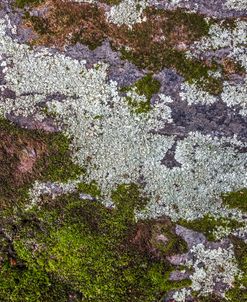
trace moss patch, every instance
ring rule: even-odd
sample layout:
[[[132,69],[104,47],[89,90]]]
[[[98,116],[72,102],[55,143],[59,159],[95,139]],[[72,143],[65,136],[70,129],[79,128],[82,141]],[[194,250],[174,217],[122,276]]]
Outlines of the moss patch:
[[[72,44],[81,43],[87,45],[92,50],[99,46],[107,36],[105,35],[106,29],[106,24],[104,15],[104,11],[94,4],[84,3],[77,3],[66,1],[54,0],[46,3],[47,13],[41,17],[34,17],[27,14],[25,16],[25,25],[30,26],[39,35],[31,43],[34,45],[40,45],[55,46],[60,48],[68,44]]]
[[[59,280],[55,280],[52,276],[48,276],[46,273],[41,271],[34,268],[27,268],[23,266],[11,267],[7,261],[1,268],[0,279],[0,298],[2,302],[21,302],[25,301],[36,302],[44,302],[42,301],[51,302],[55,301],[68,302],[69,294],[74,292],[64,285],[60,283]],[[74,293],[74,294],[76,298],[76,293]]]
[[[236,258],[238,262],[239,267],[242,271],[243,275],[239,278],[236,280],[234,288],[233,288],[228,291],[226,296],[228,300],[232,302],[247,301],[247,244],[243,241],[235,236],[231,236],[231,240],[234,246],[234,250]]]
[[[24,8],[25,6],[36,5],[40,4],[45,0],[15,0],[15,5],[19,8]]]
[[[121,50],[122,55],[122,59],[128,60],[132,62],[139,67],[157,72],[165,68],[173,68],[180,74],[190,83],[194,83],[203,89],[212,94],[216,95],[222,92],[223,86],[222,80],[214,78],[208,75],[208,71],[215,71],[217,66],[208,66],[200,60],[194,59],[190,59],[186,57],[185,53],[171,48],[168,48],[157,43],[152,44],[147,52],[143,53],[131,51],[126,51],[123,47]]]
[[[152,232],[152,236],[151,241],[152,241],[152,245],[157,248],[160,252],[170,256],[176,254],[182,254],[188,252],[188,248],[186,242],[180,236],[176,235],[174,226],[168,221],[165,222],[161,220],[162,221],[151,222],[152,227],[151,228]]]
[[[147,232],[143,238],[144,250],[138,242],[140,234],[139,229],[135,221],[134,214],[135,209],[143,207],[147,201],[145,197],[141,196],[139,187],[134,184],[121,184],[111,194],[117,208],[109,210],[99,203],[88,200],[80,200],[77,194],[73,194],[59,197],[43,204],[40,209],[33,209],[28,212],[18,211],[18,224],[15,223],[15,231],[12,235],[14,240],[11,245],[15,255],[16,266],[12,267],[4,264],[5,269],[0,271],[0,281],[6,297],[11,297],[11,291],[15,288],[14,294],[20,296],[23,302],[29,300],[33,291],[32,301],[40,301],[42,292],[50,296],[46,301],[65,301],[70,291],[76,293],[86,301],[122,302],[129,301],[143,301],[147,302],[158,301],[166,292],[175,288],[180,288],[190,285],[190,280],[175,282],[169,280],[169,275],[173,267],[165,260],[165,256],[172,251],[170,244],[168,249],[154,253],[154,249],[149,234],[161,232],[161,227],[151,231],[149,222],[142,222]],[[23,278],[20,283],[16,269],[21,265],[24,273]],[[163,220],[159,225],[163,224],[167,234],[171,223]],[[22,290],[32,277],[33,282],[26,292]],[[175,238],[170,230],[168,238],[174,240],[171,246],[175,247]],[[53,287],[53,280],[57,280],[59,288]],[[51,291],[55,291],[52,296]]]
[[[213,294],[213,295],[208,296],[204,297],[197,298],[196,297],[195,302],[226,302],[227,300],[221,297],[217,296]]]
[[[101,195],[101,191],[96,182],[94,181],[90,182],[92,183],[84,183],[82,182],[78,184],[77,188],[78,192],[91,195],[92,197],[99,198]]]
[[[36,152],[36,160],[33,164],[33,169],[27,172],[29,177],[23,175],[24,179],[19,181],[20,184],[27,184],[32,179],[56,181],[64,182],[70,179],[72,179],[85,172],[85,170],[74,164],[71,158],[70,141],[63,133],[47,133],[41,130],[30,130],[22,129],[10,122],[4,119],[0,119],[0,130],[2,151],[1,162],[3,168],[3,178],[2,180],[5,184],[4,188],[11,187],[15,190],[18,185],[18,182],[13,174],[15,167],[19,168],[16,173],[20,174],[20,168],[23,173],[28,169],[19,165],[23,161],[27,162],[28,156],[25,152]]]
[[[33,16],[28,12],[26,12],[25,15],[25,19],[31,23],[35,32],[40,35],[43,35],[49,33],[50,30],[47,22],[45,18],[37,16]]]
[[[46,141],[49,148],[48,151],[49,156],[46,157],[39,161],[38,165],[44,168],[44,172],[42,174],[38,179],[42,181],[46,181],[49,180],[53,182],[57,181],[60,182],[65,182],[71,179],[74,179],[85,172],[85,170],[72,162],[71,156],[71,152],[69,147],[70,145],[70,141],[64,134],[60,133],[54,133],[47,136]]]
[[[159,90],[161,85],[160,85],[159,81],[153,78],[151,73],[149,73],[142,78],[137,81],[131,86],[127,87],[123,87],[121,90],[124,92],[134,89],[137,94],[141,96],[145,96],[146,97],[146,101],[137,102],[130,97],[127,96],[126,98],[129,105],[129,106],[133,108],[135,113],[143,113],[147,112],[152,109],[151,108],[151,104],[150,102],[153,95],[153,94],[158,93]]]
[[[231,208],[237,208],[243,211],[243,212],[247,212],[247,189],[243,189],[236,192],[232,192],[227,194],[222,195],[222,199],[225,204],[226,204]]]

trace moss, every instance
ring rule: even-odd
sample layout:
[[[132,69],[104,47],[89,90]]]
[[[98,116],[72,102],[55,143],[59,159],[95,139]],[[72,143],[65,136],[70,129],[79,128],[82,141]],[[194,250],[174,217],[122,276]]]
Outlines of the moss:
[[[83,27],[82,29],[75,33],[73,35],[71,39],[71,43],[73,44],[80,43],[88,46],[88,48],[92,51],[96,49],[97,47],[101,46],[103,41],[104,41],[104,36],[98,37],[97,39],[96,35],[93,40],[91,37],[86,37],[86,31]]]
[[[165,287],[167,292],[173,290],[177,290],[187,287],[191,286],[192,282],[190,279],[185,279],[181,280],[174,281],[170,280],[165,280]]]
[[[155,235],[154,240],[155,240],[153,245],[158,249],[158,250],[167,255],[182,254],[188,252],[188,248],[187,244],[183,239],[183,238],[177,235],[176,234],[172,226],[168,224],[164,224],[160,225],[158,224],[154,224],[153,231],[153,235]],[[161,234],[164,235],[167,241],[165,244],[162,242],[157,241],[157,234]]]
[[[18,191],[21,183],[24,187],[31,179],[33,177],[29,174],[25,179],[25,175],[21,176],[18,170],[18,165],[20,161],[21,151],[26,147],[28,143],[35,145],[39,140],[38,135],[33,131],[28,132],[15,126],[14,124],[4,119],[0,119],[0,161],[1,165],[0,180],[1,185],[0,188],[0,198],[1,202],[0,205],[1,209],[6,208],[10,203],[14,204],[17,198],[19,199],[19,193]]]
[[[28,240],[15,242],[15,249],[18,256],[30,267],[37,266],[39,270],[44,269],[46,273],[58,276],[60,282],[67,283],[75,289],[82,293],[85,301],[98,301],[98,299],[105,301],[140,301],[140,299],[145,299],[145,301],[153,301],[155,293],[154,288],[162,292],[162,272],[165,266],[149,263],[148,259],[132,250],[121,252],[117,244],[119,240],[115,233],[111,231],[104,235],[91,229],[93,225],[91,221],[86,221],[84,216],[81,221],[73,224],[70,222],[63,225],[58,228],[51,228],[49,232],[49,236],[44,238],[34,237],[36,246],[40,248],[33,252]],[[102,225],[111,223],[109,214],[107,218],[102,217],[96,221]],[[95,207],[91,213],[92,217],[98,212]],[[70,207],[70,211],[75,207]]]
[[[185,53],[171,48],[163,47],[157,43],[150,46],[149,54],[136,52],[127,52],[123,47],[121,50],[122,59],[130,61],[139,67],[157,72],[165,68],[173,68],[180,74],[190,83],[194,83],[208,92],[216,95],[222,92],[223,88],[223,84],[222,80],[214,78],[208,75],[208,71],[215,71],[215,66],[210,67],[206,65],[201,61],[197,59],[190,59],[186,57]]]
[[[49,27],[45,18],[37,16],[31,16],[27,11],[24,17],[32,23],[33,27],[33,28],[37,34],[42,35],[46,34],[50,32]]]
[[[180,219],[179,224],[183,226],[202,233],[205,235],[208,240],[212,241],[216,240],[213,233],[216,228],[220,226],[224,227],[228,227],[232,229],[232,230],[237,228],[243,225],[243,224],[235,220],[226,219],[222,218],[217,219],[209,215],[206,215],[202,218],[191,221],[187,221]]]
[[[73,179],[77,178],[81,174],[85,173],[85,169],[82,168],[73,162],[71,158],[70,141],[64,134],[60,133],[54,133],[46,136],[46,142],[49,148],[48,152],[49,156],[43,158],[38,162],[38,166],[45,168],[44,171],[40,177],[38,177],[40,181],[64,182]]]
[[[77,188],[78,190],[78,192],[91,195],[92,197],[99,198],[101,195],[101,191],[98,186],[96,182],[94,181],[92,181],[92,182],[88,184],[89,183],[79,183]]]
[[[153,80],[152,74],[148,74],[146,75],[135,83],[135,87],[137,88],[137,93],[141,95],[145,95],[147,99],[151,99],[152,95],[156,93],[158,93],[159,90],[161,85],[160,84],[158,80],[154,79]]]
[[[234,246],[234,250],[237,262],[239,267],[242,271],[242,277],[239,277],[236,281],[233,288],[228,291],[226,295],[227,299],[232,302],[247,301],[247,244],[242,240],[241,239],[234,236],[231,236],[230,238]]]
[[[42,130],[29,130],[18,127],[14,124],[5,119],[0,119],[0,133],[8,133],[8,137],[14,137],[18,141],[26,140],[29,141],[33,140],[38,142],[44,145],[46,149],[44,156],[37,160],[37,162],[35,165],[36,173],[35,178],[44,181],[54,181],[65,182],[70,179],[73,179],[82,174],[85,173],[85,169],[84,169],[73,163],[71,158],[70,143],[70,139],[62,133],[47,133]],[[12,162],[6,163],[6,167],[9,167],[9,169],[13,169],[12,163],[19,161],[14,157]],[[8,157],[6,160],[9,161]]]
[[[222,297],[220,297],[214,294],[208,296],[204,296],[206,297],[201,296],[198,298],[196,298],[195,302],[226,302],[227,300]]]
[[[231,208],[237,208],[243,211],[243,212],[247,212],[247,189],[243,189],[236,192],[233,192],[222,195],[222,199],[225,204],[226,204]]]
[[[60,271],[60,277],[72,283],[82,293],[86,300],[91,301],[96,301],[100,299],[104,301],[125,301],[138,301],[135,297],[131,298],[126,298],[126,290],[135,289],[141,297],[145,298],[145,292],[140,292],[140,287],[136,289],[137,281],[146,270],[138,269],[137,263],[140,262],[139,257],[135,259],[136,262],[133,268],[130,265],[130,260],[128,254],[119,255],[104,237],[92,236],[89,234],[82,237],[78,231],[78,225],[75,228],[63,229],[54,235],[53,240],[56,240],[56,245],[52,247],[52,254],[55,260],[50,260],[48,264],[48,270],[55,272]],[[156,281],[161,272],[159,272],[160,267],[152,267],[152,271],[147,271],[152,276],[148,282],[145,277],[141,280],[151,287],[155,282],[159,287],[161,283]],[[127,267],[122,272],[120,269],[121,267]],[[91,265],[87,266],[89,262]]]
[[[148,201],[147,197],[143,196],[142,196],[140,187],[136,184],[134,183],[131,183],[127,184],[122,184],[117,186],[117,189],[112,192],[111,197],[119,211],[126,208],[132,211],[136,210],[134,209],[140,210],[146,205]]]
[[[15,0],[15,5],[19,8],[24,8],[25,6],[36,5],[40,4],[44,1],[42,0]]]
[[[165,259],[169,251],[163,251],[164,257],[160,258],[151,255],[151,251],[143,250],[133,243],[133,237],[136,224],[134,216],[135,209],[143,207],[147,200],[141,194],[140,188],[135,184],[121,184],[111,194],[117,208],[109,210],[99,203],[88,200],[80,200],[77,194],[64,195],[45,203],[38,209],[33,209],[29,211],[18,210],[19,221],[13,238],[13,247],[16,256],[17,266],[22,265],[24,273],[22,281],[18,287],[19,280],[16,276],[16,267],[9,267],[7,272],[1,272],[5,276],[4,285],[7,297],[11,297],[11,288],[16,287],[15,291],[21,297],[19,301],[40,301],[40,292],[44,293],[42,297],[44,302],[46,295],[51,295],[47,301],[65,301],[70,290],[81,295],[81,300],[90,301],[118,302],[139,301],[151,302],[158,301],[170,290],[190,285],[190,280],[176,282],[170,281],[169,277],[172,267]],[[37,273],[26,293],[22,290],[26,286],[25,279],[27,273],[27,279],[37,272]],[[57,280],[61,287],[53,288],[53,280]],[[18,280],[13,284],[12,279]],[[145,245],[149,240],[147,236]],[[165,231],[168,234],[168,226]],[[10,285],[7,289],[6,284]],[[54,294],[49,293],[53,290]]]
[[[30,26],[31,23],[32,28],[38,35],[32,42],[36,45],[56,46],[61,47],[69,43],[72,44],[81,43],[87,45],[89,49],[93,50],[102,44],[103,41],[106,37],[105,33],[106,29],[106,23],[103,10],[99,8],[96,4],[67,2],[57,0],[53,0],[49,8],[49,13],[43,17],[32,17],[27,18],[28,22],[25,23]]]
[[[109,5],[117,5],[121,3],[123,1],[121,0],[100,0],[100,2],[105,3]]]
[[[164,32],[168,34],[168,35],[172,32],[173,32],[175,28],[186,28],[186,34],[187,32],[186,38],[192,41],[198,40],[204,36],[208,35],[209,30],[211,23],[212,25],[212,20],[208,21],[204,18],[204,16],[197,13],[189,12],[179,8],[178,9],[171,11],[169,11],[169,15],[167,20],[165,20],[163,28]],[[156,10],[156,13],[162,15],[164,11],[162,10]]]
[[[240,268],[242,270],[245,272],[247,272],[247,243],[246,243],[242,240],[239,238],[235,236],[231,236],[230,238],[234,246],[234,252]],[[247,282],[247,279],[246,280]]]
[[[39,269],[30,269],[24,266],[19,266],[13,267],[6,261],[1,268],[0,273],[0,300],[3,302],[22,302],[26,301],[33,302],[44,302],[42,301],[50,302],[59,301],[64,302],[68,301],[69,293],[72,292],[66,284],[62,284],[57,280],[53,278],[46,273]]]
[[[159,81],[153,78],[152,74],[150,73],[149,73],[137,81],[131,86],[127,87],[123,87],[121,90],[122,92],[126,92],[132,89],[135,89],[136,93],[142,96],[146,96],[147,101],[138,102],[134,100],[130,97],[126,97],[126,98],[128,102],[129,106],[133,108],[135,113],[143,113],[147,112],[152,109],[151,108],[151,104],[150,102],[153,95],[154,94],[158,93],[159,90],[161,85]]]

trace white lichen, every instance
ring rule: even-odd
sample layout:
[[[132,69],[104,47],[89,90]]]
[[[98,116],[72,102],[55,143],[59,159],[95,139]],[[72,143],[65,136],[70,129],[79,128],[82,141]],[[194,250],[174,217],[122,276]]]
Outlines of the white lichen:
[[[187,297],[191,296],[191,289],[190,289],[183,288],[179,290],[174,293],[172,297],[175,300],[173,301],[180,302],[185,302]]]
[[[195,84],[189,84],[188,82],[184,82],[181,86],[181,89],[180,96],[183,101],[188,101],[186,102],[190,105],[195,104],[202,104],[207,105],[215,103],[217,100],[217,98],[215,96],[211,95],[207,92],[201,89]]]
[[[143,16],[144,9],[149,6],[148,1],[148,0],[124,0],[118,4],[111,7],[109,12],[106,12],[106,15],[109,22],[119,25],[124,25],[124,24],[130,27],[131,28],[134,24],[143,22],[147,19]]]
[[[181,167],[168,168],[160,164],[161,158],[149,158],[145,163],[142,169],[142,173],[145,177],[147,184],[146,188],[147,193],[151,194],[151,200],[145,212],[136,214],[140,217],[157,217],[165,214],[169,216],[174,220],[181,218],[193,220],[201,217],[207,213],[223,215],[224,211],[220,197],[221,192],[227,192],[239,189],[247,186],[246,169],[247,154],[243,153],[238,153],[236,149],[243,144],[235,139],[229,139],[225,138],[219,139],[197,133],[190,133],[188,137],[183,140],[178,141],[174,157]]]
[[[246,10],[247,8],[247,4],[246,0],[228,0],[225,2],[225,6],[230,9],[241,10],[239,11],[243,10]]]
[[[247,37],[247,22],[242,20],[237,20],[235,28],[227,28],[217,23],[212,25],[209,29],[208,36],[204,37],[199,41],[197,41],[193,44],[191,48],[193,51],[194,55],[199,54],[204,51],[209,50],[215,50],[225,48],[233,49],[241,46],[246,45]]]
[[[224,82],[223,91],[221,95],[222,101],[226,103],[228,107],[235,107],[237,106],[241,108],[240,112],[239,113],[243,115],[247,115],[247,78],[245,78],[245,81],[241,84],[231,84],[227,82]]]
[[[185,263],[186,266],[194,271],[190,278],[192,282],[191,287],[193,291],[200,292],[200,295],[206,296],[213,293],[216,284],[222,284],[226,286],[226,288],[217,288],[217,294],[224,296],[224,292],[228,289],[232,287],[236,276],[240,276],[241,274],[240,270],[238,269],[237,262],[234,255],[233,246],[231,245],[226,249],[219,247],[214,249],[210,248],[206,248],[206,246],[202,244],[197,244],[199,245],[194,246],[190,252],[193,256],[193,259]]]

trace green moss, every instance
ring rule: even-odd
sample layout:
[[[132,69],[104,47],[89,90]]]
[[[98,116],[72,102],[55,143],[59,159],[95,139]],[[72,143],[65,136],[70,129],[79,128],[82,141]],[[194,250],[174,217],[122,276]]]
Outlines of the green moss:
[[[62,133],[54,133],[47,135],[46,140],[47,145],[49,149],[49,156],[43,158],[38,162],[38,166],[45,168],[42,174],[39,178],[40,180],[45,181],[49,180],[53,182],[65,182],[71,179],[74,179],[85,172],[85,170],[73,162],[71,158],[70,144],[70,140]]]
[[[225,204],[226,204],[231,208],[237,208],[243,211],[243,212],[247,212],[247,189],[243,189],[236,192],[232,192],[227,194],[222,195],[222,199]]]
[[[184,52],[178,51],[172,48],[168,48],[163,46],[157,43],[150,45],[149,53],[138,53],[126,51],[123,47],[121,50],[121,58],[130,61],[139,67],[142,68],[157,72],[165,68],[173,68],[180,74],[190,83],[194,83],[208,92],[216,95],[222,92],[223,88],[223,84],[222,80],[213,78],[213,77],[208,75],[209,71],[216,71],[216,66],[214,65],[210,67],[206,65],[201,61],[197,59],[193,59],[187,58]]]
[[[104,301],[129,301],[138,301],[135,297],[127,298],[126,291],[136,290],[140,298],[145,298],[147,290],[140,292],[140,287],[137,287],[137,281],[145,271],[150,274],[149,269],[141,269],[136,265],[141,263],[139,257],[135,259],[136,263],[131,267],[130,260],[128,253],[118,254],[107,239],[103,237],[87,235],[81,236],[78,226],[63,229],[54,234],[53,240],[56,240],[56,245],[53,245],[51,253],[55,260],[50,260],[48,264],[48,270],[55,273],[59,271],[61,278],[73,283],[73,286],[81,292],[87,301],[96,301],[100,299]],[[156,281],[163,272],[159,272],[160,267],[152,267],[152,278],[141,278],[144,283],[150,288],[154,284],[160,286],[160,282]],[[119,268],[126,267],[123,271]]]
[[[167,255],[182,254],[188,252],[188,248],[187,244],[183,239],[183,238],[177,235],[176,234],[171,225],[167,224],[161,224],[163,225],[156,224],[158,225],[154,225],[153,231],[154,237],[154,242],[153,244],[158,250]],[[167,240],[166,245],[162,242],[157,241],[157,234],[161,234],[164,235]]]
[[[220,226],[224,227],[228,227],[232,229],[235,229],[243,225],[243,224],[235,220],[226,219],[222,218],[217,219],[209,215],[206,215],[202,218],[191,221],[181,220],[180,219],[179,224],[183,226],[202,233],[206,236],[208,240],[212,241],[216,240],[213,233],[216,228]]]
[[[109,5],[117,5],[121,3],[123,1],[121,0],[100,0],[100,2],[105,3]]]
[[[120,89],[124,92],[126,92],[132,89],[135,89],[136,93],[142,96],[146,96],[147,101],[138,102],[134,100],[130,97],[126,97],[126,98],[128,102],[129,106],[133,108],[135,113],[143,113],[147,112],[151,110],[151,106],[150,102],[153,95],[154,94],[158,93],[159,90],[161,85],[160,85],[159,81],[153,78],[151,73],[149,73],[142,78],[137,81],[131,86]]]
[[[147,197],[143,196],[142,196],[140,187],[136,184],[134,183],[130,183],[128,184],[124,184],[118,185],[116,190],[113,191],[111,197],[114,202],[116,205],[118,210],[123,210],[126,208],[129,210],[134,211],[135,209],[140,210],[146,205],[148,201]]]
[[[98,186],[96,182],[94,181],[92,181],[92,182],[88,184],[89,183],[79,183],[77,188],[78,190],[78,192],[91,195],[92,197],[99,198],[101,195],[101,191]]]
[[[226,295],[227,299],[232,302],[247,301],[247,244],[242,240],[234,236],[231,236],[231,240],[234,246],[234,250],[237,262],[238,262],[239,267],[242,271],[242,277],[239,277],[236,281],[233,288],[228,291]]]
[[[23,265],[21,266],[11,267],[8,262],[5,262],[1,268],[0,273],[0,298],[1,302],[26,302],[24,301],[33,302],[52,302],[56,301],[63,302],[67,302],[70,290],[68,286],[64,284],[53,278],[46,273],[39,269],[29,269]]]
[[[25,6],[36,5],[40,4],[44,1],[42,0],[15,0],[15,5],[19,8],[24,8]]]
[[[165,280],[165,287],[166,291],[177,290],[187,287],[191,286],[192,282],[190,279],[184,279],[182,280],[175,281],[169,280]]]
[[[160,85],[159,81],[153,78],[152,75],[153,74],[148,74],[146,75],[135,83],[135,86],[137,90],[137,93],[141,95],[145,95],[147,99],[149,99],[150,100],[153,94],[158,93],[159,90],[161,85]]]
[[[169,11],[168,15],[168,19],[164,22],[163,31],[168,34],[174,31],[174,28],[180,28],[182,27],[187,29],[187,38],[191,40],[192,41],[198,40],[204,36],[208,35],[209,30],[211,23],[212,25],[212,19],[208,22],[204,17],[204,16],[197,13],[189,12],[179,8],[178,9],[171,11]],[[163,10],[156,10],[157,14],[163,14]]]
[[[165,259],[165,257],[159,258],[153,257],[150,253],[140,248],[132,242],[134,237],[136,224],[134,216],[135,209],[144,207],[147,200],[141,194],[140,188],[135,184],[121,184],[111,194],[117,208],[109,210],[99,203],[88,200],[80,200],[77,194],[64,195],[44,203],[40,208],[18,212],[19,222],[13,237],[13,248],[16,254],[17,264],[21,263],[25,272],[24,277],[18,288],[18,279],[16,275],[16,268],[9,267],[7,274],[4,270],[0,276],[5,276],[4,284],[6,294],[9,298],[12,287],[16,287],[16,292],[21,297],[19,301],[40,301],[40,292],[44,292],[43,299],[53,290],[57,298],[51,297],[46,301],[64,301],[69,289],[80,294],[85,301],[124,302],[144,301],[148,302],[159,301],[166,292],[175,288],[180,288],[190,285],[190,280],[176,282],[170,281],[169,277],[172,267]],[[26,286],[25,275],[27,273],[27,279],[37,272],[37,273],[26,293],[21,291]],[[57,280],[62,286],[57,289],[52,286],[52,280]],[[164,256],[169,254],[175,245],[175,238],[171,248],[162,252]],[[166,235],[170,231],[166,227]],[[168,237],[172,237],[171,231]],[[12,279],[17,280],[13,284]],[[33,291],[33,299],[30,298]],[[8,288],[6,284],[11,284]]]
[[[211,294],[213,295],[202,297],[204,296],[201,296],[194,301],[196,302],[226,302],[227,300],[214,294]]]
[[[51,228],[49,232],[49,236],[34,236],[35,244],[40,247],[36,252],[32,252],[32,246],[22,236],[22,240],[16,242],[14,246],[18,256],[25,262],[28,267],[36,267],[40,270],[45,270],[47,274],[57,275],[60,281],[69,285],[83,294],[83,298],[87,301],[128,301],[153,301],[156,295],[156,291],[162,292],[162,276],[165,266],[160,264],[150,263],[146,257],[131,249],[122,251],[118,246],[120,238],[113,231],[101,233],[102,232],[95,232],[95,227],[92,220],[96,215],[97,219],[97,223],[101,225],[103,230],[113,222],[115,218],[108,215],[97,217],[99,213],[100,209],[94,207],[94,211],[90,211],[90,215],[87,221],[84,215],[79,223],[73,220],[57,228]],[[78,210],[79,204],[75,207],[70,205],[70,212],[75,214]],[[62,212],[68,215],[68,207]]]

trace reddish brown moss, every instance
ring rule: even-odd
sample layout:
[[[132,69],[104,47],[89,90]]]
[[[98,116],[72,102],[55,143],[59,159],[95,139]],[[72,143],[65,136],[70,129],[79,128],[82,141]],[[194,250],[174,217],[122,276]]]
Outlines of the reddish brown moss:
[[[70,158],[69,141],[62,133],[49,133],[39,130],[30,130],[22,129],[5,120],[0,120],[0,162],[1,166],[0,175],[0,208],[4,208],[11,203],[17,203],[21,194],[19,189],[29,185],[35,180],[46,181],[60,181],[62,182],[75,177],[79,174],[83,173],[83,169],[74,164]]]
[[[153,8],[146,9],[145,13],[147,21],[140,23],[134,25],[132,31],[125,25],[119,26],[107,22],[104,11],[101,7],[93,4],[85,3],[75,3],[66,1],[48,0],[41,7],[42,9],[45,5],[48,10],[47,15],[39,19],[30,17],[29,20],[34,30],[42,36],[35,42],[39,44],[46,44],[63,45],[69,42],[81,42],[90,45],[97,45],[104,39],[108,37],[115,46],[127,45],[137,51],[144,50],[149,47],[152,43],[157,42],[163,45],[165,40],[166,47],[172,47],[180,49],[184,49],[192,42],[207,34],[209,26],[202,16],[194,13],[189,13],[180,9],[173,11],[160,10]],[[45,32],[39,30],[44,27],[49,30]]]
[[[39,36],[31,41],[34,45],[41,45],[62,47],[68,44],[73,44],[79,42],[87,45],[92,49],[100,45],[105,38],[106,38],[105,31],[106,24],[103,10],[97,6],[87,3],[81,3],[81,4],[70,2],[62,2],[58,0],[54,0],[48,1],[44,4],[46,6],[47,12],[43,17],[34,17],[26,14],[26,18],[25,25],[31,27]],[[43,5],[39,8],[42,9]]]
[[[16,189],[25,184],[35,177],[39,172],[36,168],[37,161],[47,152],[47,145],[42,140],[27,132],[21,130],[17,130],[14,126],[3,120],[0,120],[0,162],[1,166],[0,175],[0,182],[1,184],[0,189],[1,207],[5,207],[5,204],[11,201],[12,192],[14,194]]]

